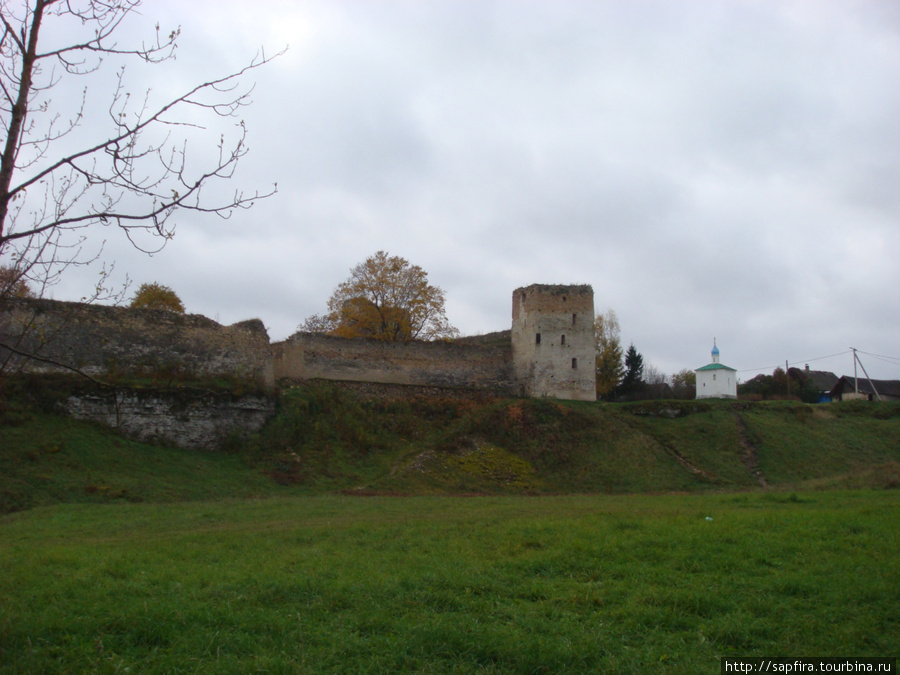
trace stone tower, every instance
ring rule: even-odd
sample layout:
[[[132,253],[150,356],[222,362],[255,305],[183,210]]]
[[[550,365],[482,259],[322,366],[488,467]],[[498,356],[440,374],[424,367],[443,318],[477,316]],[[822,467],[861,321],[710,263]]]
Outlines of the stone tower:
[[[532,397],[548,397],[572,400],[596,401],[593,289],[588,285],[535,285],[514,290],[512,309],[512,345],[513,367],[521,394]]]

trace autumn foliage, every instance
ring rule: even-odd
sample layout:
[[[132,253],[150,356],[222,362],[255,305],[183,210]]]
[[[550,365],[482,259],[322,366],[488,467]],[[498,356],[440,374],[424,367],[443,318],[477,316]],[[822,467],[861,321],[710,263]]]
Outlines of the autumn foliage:
[[[184,305],[178,296],[170,287],[155,283],[144,283],[138,289],[129,306],[135,308],[163,309],[179,313],[185,313]]]
[[[445,299],[443,290],[429,283],[427,272],[403,258],[380,251],[351,269],[351,276],[336,288],[328,302],[328,312],[325,316],[315,315],[308,318],[300,328],[305,331],[324,332],[347,338],[367,338],[387,341],[430,340],[455,337],[459,332],[447,321],[444,305]]]
[[[594,322],[596,374],[596,385],[597,397],[602,400],[611,397],[625,374],[623,364],[623,353],[620,341],[620,327],[617,316],[613,309],[609,309],[606,313],[596,315]]]
[[[9,266],[0,266],[0,298],[8,297],[27,298],[32,298],[36,297],[34,293],[24,277],[15,267]]]

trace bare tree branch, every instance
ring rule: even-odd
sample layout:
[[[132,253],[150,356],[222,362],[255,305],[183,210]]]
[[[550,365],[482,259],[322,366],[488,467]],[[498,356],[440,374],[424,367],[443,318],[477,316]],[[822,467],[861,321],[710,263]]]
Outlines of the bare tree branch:
[[[181,28],[163,32],[156,23],[152,39],[132,46],[116,42],[127,19],[137,18],[141,0],[5,0],[0,3],[0,123],[4,132],[0,145],[0,266],[12,268],[14,278],[32,283],[41,292],[70,267],[94,262],[103,250],[91,252],[89,228],[96,224],[117,226],[138,249],[150,252],[160,249],[174,234],[174,216],[181,210],[225,217],[277,192],[277,185],[262,191],[209,192],[213,184],[232,180],[237,165],[247,152],[247,130],[237,115],[249,104],[254,85],[245,81],[250,73],[273,60],[262,51],[240,70],[202,82],[161,103],[153,103],[149,89],[143,97],[133,98],[126,86],[125,61],[156,65],[174,58]],[[102,72],[111,67],[114,86],[106,104],[107,115],[92,116],[90,129],[85,128],[90,89],[85,86],[80,97],[62,96],[51,98],[54,88],[69,79]],[[56,23],[51,42],[60,34],[70,38],[68,44],[42,44],[42,29]],[[205,143],[199,154],[189,152],[187,131],[193,143]],[[220,131],[214,127],[227,119],[234,122]],[[215,136],[207,146],[202,134]],[[81,148],[73,140],[86,140]]]
[[[180,28],[161,38],[158,24],[154,43],[133,48],[120,47],[111,39],[123,20],[137,8],[140,0],[30,0],[18,17],[5,3],[0,10],[3,31],[0,37],[0,88],[9,105],[2,116],[6,135],[0,167],[0,256],[11,255],[14,243],[27,242],[16,249],[18,259],[45,247],[52,237],[57,245],[64,245],[59,235],[97,223],[116,224],[123,229],[144,229],[166,241],[173,234],[169,220],[179,209],[226,216],[276,192],[277,187],[245,194],[239,190],[215,203],[205,200],[202,189],[213,181],[232,179],[237,162],[247,153],[246,130],[242,122],[235,122],[236,136],[227,146],[223,135],[218,140],[218,159],[206,170],[190,169],[186,141],[174,146],[172,133],[157,136],[160,130],[190,127],[204,129],[200,123],[179,118],[179,111],[204,110],[216,118],[233,117],[250,102],[251,87],[239,89],[245,75],[272,60],[261,53],[237,72],[203,82],[152,110],[146,97],[136,110],[131,107],[131,97],[124,89],[124,65],[117,74],[117,85],[108,108],[112,134],[79,150],[69,152],[25,175],[22,171],[46,158],[52,144],[83,124],[84,98],[67,126],[56,128],[60,116],[50,116],[38,130],[32,117],[49,115],[49,102],[37,94],[59,82],[53,74],[44,75],[39,62],[56,59],[69,75],[82,75],[100,68],[101,61],[88,65],[87,58],[92,55],[133,57],[154,64],[172,57]],[[91,38],[38,53],[40,30],[46,20],[73,18],[94,29]],[[24,148],[32,148],[27,158],[21,156]],[[41,85],[35,79],[50,77]]]

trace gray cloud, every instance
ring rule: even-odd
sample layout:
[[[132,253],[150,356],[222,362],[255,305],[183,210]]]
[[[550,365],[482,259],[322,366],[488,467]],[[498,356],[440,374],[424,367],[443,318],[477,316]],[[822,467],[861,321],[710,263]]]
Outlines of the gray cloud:
[[[466,333],[507,328],[512,288],[529,283],[592,283],[598,310],[616,309],[626,343],[633,341],[649,362],[666,372],[705,364],[715,335],[726,363],[742,370],[843,353],[816,366],[847,373],[851,345],[879,355],[900,356],[900,229],[900,12],[891,0],[847,2],[503,2],[369,2],[177,3],[173,0],[145,6],[146,20],[180,23],[185,31],[178,63],[166,67],[161,93],[246,62],[261,43],[271,52],[290,42],[289,54],[256,75],[255,105],[246,111],[251,151],[237,177],[241,185],[263,187],[277,180],[280,194],[225,223],[185,216],[167,250],[148,260],[112,238],[107,250],[136,281],[159,280],[176,288],[191,310],[228,322],[259,315],[276,339],[286,337],[305,316],[323,309],[329,293],[358,261],[382,248],[422,266],[447,293],[450,319]],[[90,278],[77,275],[56,290],[57,297],[75,297]],[[900,378],[899,367],[877,360],[870,369],[882,377]]]

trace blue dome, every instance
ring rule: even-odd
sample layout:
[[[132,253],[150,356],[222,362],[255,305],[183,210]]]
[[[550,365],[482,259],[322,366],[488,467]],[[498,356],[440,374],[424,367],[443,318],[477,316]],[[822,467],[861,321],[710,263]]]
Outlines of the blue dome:
[[[711,353],[714,355],[719,355],[720,352],[719,351],[715,343]]]

